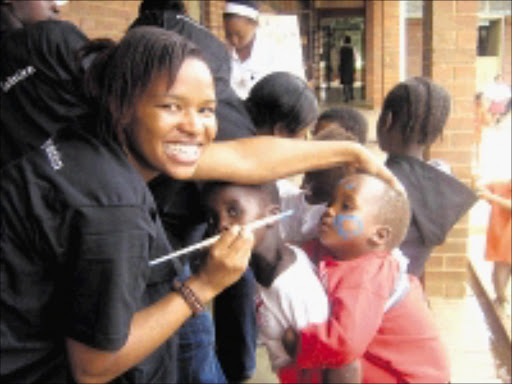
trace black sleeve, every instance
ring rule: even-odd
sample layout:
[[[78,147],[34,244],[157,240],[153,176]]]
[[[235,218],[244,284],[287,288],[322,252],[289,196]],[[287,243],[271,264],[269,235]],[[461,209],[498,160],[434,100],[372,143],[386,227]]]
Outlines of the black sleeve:
[[[77,51],[81,48],[89,41],[85,34],[72,23],[64,21],[46,21],[35,24],[32,32],[34,41],[31,52],[32,54],[36,55],[36,59],[43,69],[50,65],[55,65],[54,69],[60,76],[72,74],[85,70],[86,65],[77,61]]]
[[[2,57],[0,64],[0,80],[3,85],[1,90],[2,128],[0,135],[2,150],[0,156],[2,166],[38,147],[52,135],[87,112],[82,83],[83,69],[77,59],[77,52],[87,41],[86,36],[71,23],[58,21],[43,21],[11,32],[2,37],[1,45]]]
[[[81,208],[77,214],[75,222],[76,234],[75,240],[68,250],[74,257],[69,258],[73,261],[69,282],[69,307],[64,310],[68,313],[67,320],[68,336],[94,348],[112,350],[121,348],[127,339],[133,314],[142,306],[141,301],[149,272],[148,265],[148,253],[152,236],[154,236],[154,226],[143,209],[137,206],[122,206],[118,207],[95,207]]]

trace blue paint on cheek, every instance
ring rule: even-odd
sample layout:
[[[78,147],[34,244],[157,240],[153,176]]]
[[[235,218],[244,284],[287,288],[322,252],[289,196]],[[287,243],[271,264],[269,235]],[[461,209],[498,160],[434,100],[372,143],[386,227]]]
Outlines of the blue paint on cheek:
[[[337,232],[345,241],[358,235],[362,232],[363,228],[363,224],[361,220],[357,216],[353,215],[345,215],[341,214],[337,215],[334,221],[334,225],[337,229]],[[355,224],[353,229],[347,230],[346,231],[344,222],[352,222]]]
[[[347,190],[354,190],[355,188],[356,187],[352,184],[349,184],[345,185],[344,189]]]

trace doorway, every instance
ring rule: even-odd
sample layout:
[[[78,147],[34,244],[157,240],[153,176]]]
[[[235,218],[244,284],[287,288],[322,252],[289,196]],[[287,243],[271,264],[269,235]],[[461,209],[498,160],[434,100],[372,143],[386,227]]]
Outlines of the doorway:
[[[319,90],[321,99],[326,102],[341,102],[342,98],[342,87],[339,80],[338,70],[339,60],[339,52],[345,36],[350,36],[355,53],[354,102],[364,101],[365,97],[365,21],[364,14],[355,14],[350,15],[320,15],[319,22],[320,41]]]

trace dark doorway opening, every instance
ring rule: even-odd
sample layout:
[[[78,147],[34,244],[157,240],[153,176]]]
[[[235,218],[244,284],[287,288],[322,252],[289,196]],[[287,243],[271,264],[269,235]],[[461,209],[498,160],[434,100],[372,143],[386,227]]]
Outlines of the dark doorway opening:
[[[345,36],[350,36],[356,55],[354,83],[354,102],[365,101],[365,23],[364,10],[350,10],[350,12],[337,9],[334,15],[326,10],[322,10],[319,15],[319,27],[320,37],[319,42],[320,46],[319,81],[319,96],[323,101],[330,102],[342,102],[342,87],[340,83],[338,74],[339,54]],[[343,13],[351,13],[346,15]]]

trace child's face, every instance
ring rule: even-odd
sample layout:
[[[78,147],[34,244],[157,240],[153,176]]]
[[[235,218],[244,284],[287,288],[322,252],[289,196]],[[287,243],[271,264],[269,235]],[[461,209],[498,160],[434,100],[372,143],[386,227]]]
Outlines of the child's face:
[[[333,201],[321,219],[319,233],[321,243],[333,252],[336,258],[345,260],[357,257],[370,251],[370,239],[375,230],[375,199],[378,195],[373,191],[378,186],[368,180],[366,175],[354,175],[346,178],[339,183],[335,191]]]
[[[208,228],[210,233],[218,233],[227,229],[234,225],[245,225],[251,222],[266,216],[261,200],[262,196],[252,189],[242,186],[229,185],[216,188],[214,192],[210,195],[207,201],[207,216]],[[259,243],[264,233],[264,227],[254,231],[255,240],[255,244]]]

